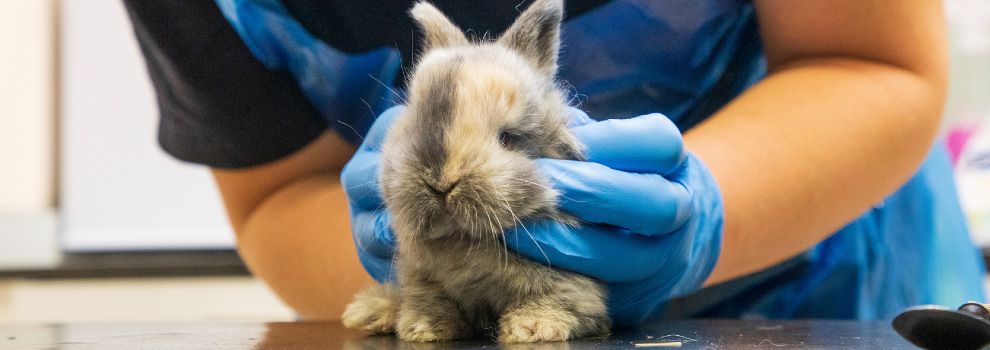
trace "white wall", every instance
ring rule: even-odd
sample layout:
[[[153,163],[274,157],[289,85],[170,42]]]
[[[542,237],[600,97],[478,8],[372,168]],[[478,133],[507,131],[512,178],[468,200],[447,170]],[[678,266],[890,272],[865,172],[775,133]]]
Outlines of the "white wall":
[[[151,86],[133,33],[121,0],[63,0],[61,12],[61,79],[62,106],[61,173],[61,228],[63,248],[72,251],[191,248],[230,248],[233,240],[218,194],[206,168],[177,162],[162,152],[156,142],[157,112]]]
[[[50,209],[53,203],[54,127],[53,95],[54,89],[54,14],[51,1],[38,0],[32,1],[2,0],[0,4],[0,93],[0,177],[0,213],[11,214],[31,214]]]
[[[55,239],[54,194],[55,134],[54,115],[55,97],[55,17],[53,0],[0,0],[0,268],[43,268],[57,263],[59,255]]]

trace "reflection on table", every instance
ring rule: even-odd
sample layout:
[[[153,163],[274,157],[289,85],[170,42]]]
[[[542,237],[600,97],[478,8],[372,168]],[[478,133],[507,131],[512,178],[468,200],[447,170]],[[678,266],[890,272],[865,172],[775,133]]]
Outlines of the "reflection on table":
[[[750,349],[785,348],[872,349],[914,349],[891,329],[889,322],[825,321],[815,320],[795,321],[743,320],[682,320],[654,323],[631,329],[616,330],[609,337],[556,343],[526,344],[500,344],[484,339],[439,343],[413,343],[400,341],[390,336],[370,336],[361,332],[347,329],[335,322],[253,323],[245,322],[133,323],[82,323],[47,325],[0,325],[0,349],[267,349],[334,349],[355,350],[388,349],[428,350],[439,349],[574,350],[591,349],[691,349],[714,348]]]

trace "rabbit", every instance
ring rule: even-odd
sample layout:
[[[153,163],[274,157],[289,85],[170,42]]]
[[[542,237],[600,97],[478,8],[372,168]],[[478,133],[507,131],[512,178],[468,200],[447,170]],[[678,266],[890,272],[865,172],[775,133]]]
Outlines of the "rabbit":
[[[567,271],[557,270],[519,256],[506,248],[503,232],[529,218],[551,219],[577,226],[578,220],[557,210],[558,192],[538,173],[534,157],[584,160],[583,145],[568,131],[567,99],[555,80],[563,7],[562,0],[536,0],[497,41],[472,42],[435,7],[423,1],[409,11],[425,35],[426,51],[419,59],[409,81],[407,107],[391,127],[382,146],[379,184],[397,241],[395,268],[398,285],[388,284],[374,286],[357,294],[342,316],[343,325],[376,333],[395,333],[405,341],[442,341],[489,335],[501,342],[540,342],[608,335],[611,323],[607,313],[605,286],[596,280]]]

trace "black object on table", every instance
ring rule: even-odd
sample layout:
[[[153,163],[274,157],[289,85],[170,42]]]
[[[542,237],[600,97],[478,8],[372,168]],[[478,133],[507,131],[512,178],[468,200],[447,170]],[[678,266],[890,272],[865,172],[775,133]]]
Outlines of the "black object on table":
[[[974,303],[966,303],[954,311],[937,305],[926,305],[909,308],[897,316],[892,322],[894,329],[905,338],[917,346],[927,349],[944,349],[961,350],[980,349],[990,346],[990,305]]]
[[[369,336],[361,332],[345,329],[337,322],[298,322],[276,323],[227,322],[149,323],[75,323],[51,325],[0,325],[0,349],[275,349],[340,349],[344,350],[401,349],[425,350],[440,349],[576,350],[589,349],[916,349],[895,333],[888,322],[798,320],[788,321],[730,320],[684,320],[648,324],[635,329],[618,330],[606,338],[577,340],[568,342],[533,344],[499,344],[483,340],[476,340],[441,343],[410,343],[400,341],[390,336]]]

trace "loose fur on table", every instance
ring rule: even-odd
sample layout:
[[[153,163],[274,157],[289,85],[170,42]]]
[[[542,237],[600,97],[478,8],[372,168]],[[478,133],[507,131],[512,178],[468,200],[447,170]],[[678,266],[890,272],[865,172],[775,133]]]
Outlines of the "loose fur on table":
[[[410,12],[423,32],[427,47],[410,79],[407,107],[391,128],[381,151],[380,186],[398,243],[395,265],[398,286],[387,284],[375,286],[359,293],[343,314],[344,325],[377,333],[397,333],[401,339],[412,341],[440,341],[479,336],[495,336],[500,342],[527,342],[556,341],[607,334],[610,327],[603,284],[586,277],[535,263],[506,249],[503,232],[528,218],[548,218],[576,225],[576,220],[556,210],[558,193],[537,171],[534,157],[583,160],[583,145],[567,130],[567,102],[555,80],[563,6],[561,0],[536,0],[497,41],[472,42],[436,8],[427,2],[418,3]]]

